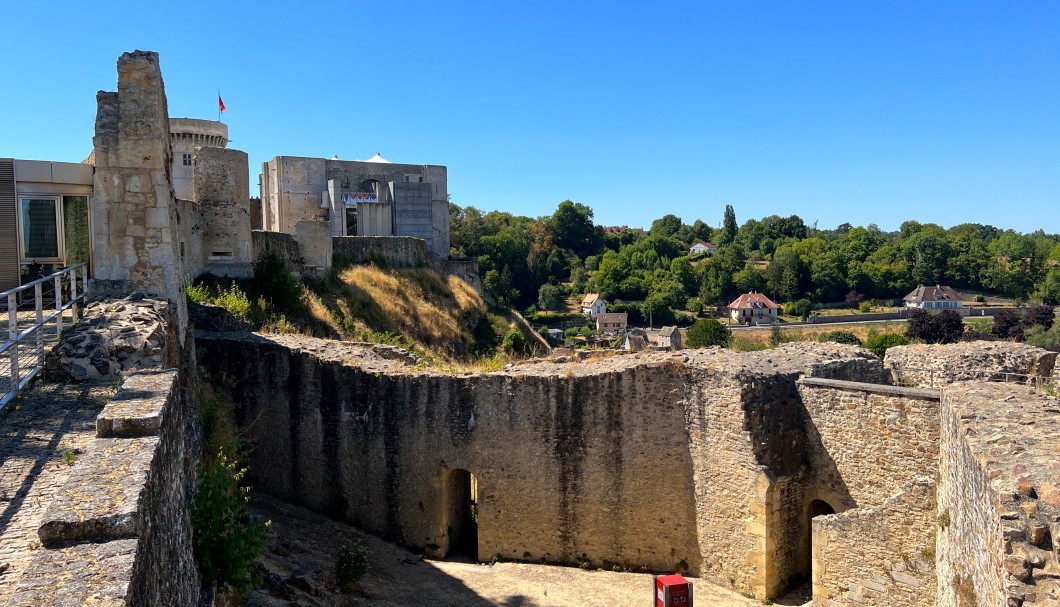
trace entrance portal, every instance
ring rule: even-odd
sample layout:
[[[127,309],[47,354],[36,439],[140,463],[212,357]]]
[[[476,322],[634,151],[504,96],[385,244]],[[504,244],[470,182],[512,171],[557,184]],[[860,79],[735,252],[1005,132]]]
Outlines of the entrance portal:
[[[462,560],[466,559],[474,562],[478,560],[477,505],[478,486],[476,478],[468,470],[454,469],[447,474],[445,481],[445,511],[447,520],[448,544],[445,557]]]
[[[836,513],[835,509],[827,502],[819,499],[813,499],[808,506],[808,514],[806,522],[806,546],[810,549],[806,552],[805,571],[812,575],[813,553],[813,541],[812,522],[815,517],[828,515]]]

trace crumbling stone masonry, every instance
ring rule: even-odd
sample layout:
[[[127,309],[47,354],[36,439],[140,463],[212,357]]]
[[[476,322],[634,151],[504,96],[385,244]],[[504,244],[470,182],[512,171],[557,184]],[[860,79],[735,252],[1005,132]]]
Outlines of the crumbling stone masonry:
[[[177,223],[176,206],[171,179],[171,154],[167,104],[157,52],[134,51],[122,55],[118,61],[118,91],[97,93],[96,133],[93,140],[95,161],[94,198],[91,207],[93,239],[93,274],[97,288],[119,294],[138,292],[167,296],[173,303],[180,339],[187,324],[183,274],[174,227]]]
[[[884,364],[890,376],[890,383],[910,387],[937,388],[958,381],[1019,381],[1021,376],[1048,376],[1052,374],[1058,354],[1023,343],[978,341],[949,344],[915,344],[887,349]]]
[[[190,335],[178,368],[164,369],[162,364],[143,367],[124,378],[122,386],[97,417],[95,441],[73,463],[66,484],[52,496],[37,530],[42,549],[36,550],[29,565],[20,573],[8,607],[37,607],[43,605],[88,605],[143,607],[162,605],[197,605],[201,580],[193,556],[189,511],[201,449],[195,407],[189,387],[193,339]],[[143,361],[155,360],[146,343],[131,358]],[[156,319],[153,334],[167,336],[165,328],[174,326]],[[122,326],[103,327],[99,335],[122,335]],[[123,325],[140,331],[142,323],[133,320]],[[168,319],[169,309],[163,303],[160,316]],[[111,309],[132,303],[110,302]],[[123,319],[111,317],[108,322],[119,324]]]
[[[965,607],[969,605],[1060,605],[1060,433],[1060,401],[1027,387],[1005,384],[968,382],[945,387],[942,392],[942,453],[938,496],[937,593],[939,607]]]

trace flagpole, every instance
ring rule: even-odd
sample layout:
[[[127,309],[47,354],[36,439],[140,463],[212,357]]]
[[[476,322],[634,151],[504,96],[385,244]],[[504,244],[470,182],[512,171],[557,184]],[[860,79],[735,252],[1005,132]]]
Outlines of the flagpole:
[[[218,105],[218,121],[220,124],[221,120],[220,97],[219,93],[219,89],[218,88],[217,93],[219,102]]]

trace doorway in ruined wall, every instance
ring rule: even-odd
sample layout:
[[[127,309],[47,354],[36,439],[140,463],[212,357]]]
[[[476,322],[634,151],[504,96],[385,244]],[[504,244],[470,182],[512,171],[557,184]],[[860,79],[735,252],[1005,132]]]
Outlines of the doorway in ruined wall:
[[[467,470],[455,469],[448,472],[445,479],[444,500],[444,510],[447,520],[448,546],[444,558],[456,560],[469,560],[473,562],[478,561],[478,483],[474,475]]]
[[[813,559],[812,522],[815,517],[834,514],[838,511],[827,501],[820,499],[812,499],[807,506],[807,513],[805,531],[806,536],[804,541],[808,549],[805,554],[804,561],[804,569],[807,573],[810,579],[812,579],[813,571]]]

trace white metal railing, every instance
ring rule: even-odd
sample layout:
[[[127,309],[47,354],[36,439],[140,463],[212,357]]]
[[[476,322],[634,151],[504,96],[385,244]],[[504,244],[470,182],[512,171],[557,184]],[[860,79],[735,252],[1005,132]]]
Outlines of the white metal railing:
[[[12,289],[0,293],[0,305],[6,302],[7,312],[8,339],[0,345],[0,406],[8,404],[43,368],[47,349],[57,344],[64,328],[64,316],[69,312],[71,326],[78,319],[79,304],[86,300],[88,289],[87,264],[78,264]]]

